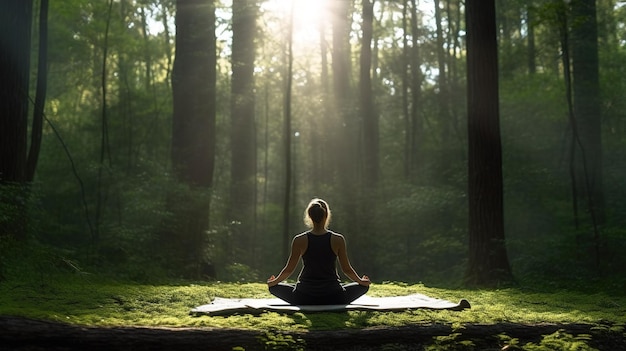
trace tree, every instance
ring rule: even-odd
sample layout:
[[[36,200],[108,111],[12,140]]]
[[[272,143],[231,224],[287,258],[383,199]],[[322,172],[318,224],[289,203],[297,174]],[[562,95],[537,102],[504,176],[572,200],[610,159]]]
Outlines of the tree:
[[[493,285],[513,279],[508,260],[505,244],[503,212],[503,189],[501,139],[499,121],[498,68],[495,15],[495,0],[466,0],[467,52],[468,157],[469,238],[469,260],[466,275],[466,282],[471,285]]]
[[[343,185],[353,184],[355,177],[354,166],[356,141],[356,126],[352,118],[351,101],[351,59],[350,55],[351,49],[349,41],[351,20],[349,15],[352,3],[348,1],[333,1],[331,6],[332,20],[332,91],[334,95],[334,105],[336,113],[333,144],[337,151],[334,168],[338,175],[339,182]]]
[[[590,214],[595,224],[602,224],[604,220],[604,205],[602,147],[600,95],[598,45],[598,27],[596,17],[596,0],[572,0],[571,5],[571,52],[573,71],[573,92],[574,112],[578,123],[578,131],[580,138],[581,158],[577,168],[578,194],[583,194],[588,201]]]
[[[418,23],[420,14],[419,13],[416,0],[410,0],[410,31],[407,27],[407,23],[403,23],[404,33],[404,45],[403,54],[405,57],[405,63],[410,72],[403,72],[404,101],[403,103],[405,111],[405,150],[404,171],[405,177],[415,176],[422,165],[423,157],[423,122],[419,112],[422,96],[421,97],[422,83],[421,60],[419,41],[420,36]],[[404,3],[403,16],[403,22],[407,22],[408,10],[408,0]],[[411,37],[411,45],[409,48],[407,37]],[[410,105],[409,102],[409,89],[410,91]]]
[[[205,244],[205,234],[209,227],[209,215],[210,199],[208,193],[212,185],[215,154],[216,90],[216,50],[215,27],[215,9],[213,1],[195,0],[178,0],[176,18],[176,53],[172,75],[173,99],[173,113],[171,159],[173,172],[176,179],[183,185],[169,194],[168,209],[171,214],[171,221],[166,228],[167,237],[164,241],[164,251],[169,251],[173,255],[171,264],[178,264],[184,275],[195,278],[201,275],[208,259],[204,254]]]
[[[290,229],[292,182],[292,137],[292,115],[291,110],[292,100],[293,62],[293,44],[294,10],[294,4],[292,3],[290,12],[289,23],[287,33],[287,49],[286,58],[287,64],[285,77],[286,81],[284,95],[285,96],[283,108],[284,114],[283,134],[284,142],[283,146],[284,150],[285,183],[284,190],[283,215],[283,234],[282,239],[283,255],[283,259],[287,260],[289,253]]]
[[[8,0],[0,3],[0,64],[0,210],[4,213],[0,220],[0,237],[10,237],[20,239],[25,239],[27,235],[26,201],[27,197],[27,131],[29,104],[29,88],[31,33],[33,6],[33,1],[23,0]]]
[[[231,141],[231,175],[230,196],[231,222],[233,223],[234,257],[243,258],[243,263],[251,264],[255,256],[248,251],[254,247],[255,226],[256,180],[256,142],[254,78],[255,44],[257,9],[256,1],[252,0],[233,1],[232,8],[232,49],[231,124],[230,128]]]
[[[437,63],[438,71],[437,75],[438,91],[437,98],[438,102],[437,111],[437,115],[442,127],[441,132],[442,130],[441,140],[442,146],[447,144],[449,139],[450,139],[452,123],[449,119],[449,94],[447,74],[448,74],[448,69],[446,63],[446,50],[447,50],[444,44],[444,39],[442,19],[442,10],[440,6],[440,0],[434,0],[435,13],[436,33]]]
[[[49,0],[42,0],[40,3],[39,26],[39,48],[38,52],[36,92],[34,106],[31,136],[31,142],[28,154],[26,180],[33,182],[40,152],[41,145],[44,111],[47,89],[47,69],[48,63],[47,56],[48,34],[48,16]]]
[[[536,50],[535,29],[536,25],[535,12],[536,10],[533,3],[533,0],[526,0],[525,7],[526,15],[527,37],[527,63],[528,73],[532,75],[536,73],[537,70],[536,65]]]
[[[364,185],[370,187],[374,187],[378,184],[379,168],[379,127],[378,114],[374,102],[374,97],[372,93],[371,74],[371,70],[372,52],[371,45],[373,33],[374,5],[374,0],[363,0],[362,6],[363,8],[362,39],[360,61],[360,80],[359,84],[360,110],[363,121],[363,147],[365,171],[364,176],[365,181]]]

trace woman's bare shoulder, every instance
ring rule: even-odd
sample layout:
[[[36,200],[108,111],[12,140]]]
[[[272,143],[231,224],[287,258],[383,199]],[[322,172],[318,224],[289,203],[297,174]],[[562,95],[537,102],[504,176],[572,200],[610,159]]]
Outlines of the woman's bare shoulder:
[[[301,242],[306,241],[307,236],[307,232],[303,232],[303,233],[298,234],[294,236],[293,241],[294,242]]]
[[[331,240],[336,242],[345,241],[345,239],[343,235],[342,234],[330,231],[331,235]]]
[[[343,235],[339,233],[332,231],[329,230],[329,231],[332,235],[334,237],[339,237],[343,238]]]

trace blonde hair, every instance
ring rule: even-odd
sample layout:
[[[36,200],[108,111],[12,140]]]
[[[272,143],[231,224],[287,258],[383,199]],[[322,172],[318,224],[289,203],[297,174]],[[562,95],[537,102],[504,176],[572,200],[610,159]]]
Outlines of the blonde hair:
[[[304,212],[304,224],[309,228],[314,228],[314,223],[318,223],[324,221],[323,225],[325,229],[328,229],[331,217],[331,212],[327,202],[323,200],[318,198],[313,198],[309,203]]]

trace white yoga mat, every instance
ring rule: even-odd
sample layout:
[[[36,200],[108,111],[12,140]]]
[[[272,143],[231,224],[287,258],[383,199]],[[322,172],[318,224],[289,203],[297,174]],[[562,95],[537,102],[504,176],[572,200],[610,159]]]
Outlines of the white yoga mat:
[[[389,311],[400,311],[416,309],[454,310],[458,311],[472,307],[469,302],[463,299],[456,303],[450,301],[434,298],[420,294],[411,294],[413,295],[385,297],[373,297],[365,295],[348,305],[291,305],[280,299],[276,298],[266,298],[260,299],[246,298],[236,299],[216,297],[210,304],[202,305],[194,308],[189,312],[193,315],[225,315],[237,313],[248,313],[252,314],[270,311],[295,312],[314,312],[358,310]]]

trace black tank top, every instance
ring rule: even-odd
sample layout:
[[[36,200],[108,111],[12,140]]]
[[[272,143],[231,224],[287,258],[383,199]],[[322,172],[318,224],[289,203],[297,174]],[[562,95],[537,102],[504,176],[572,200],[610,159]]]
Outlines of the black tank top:
[[[337,256],[333,251],[331,245],[331,232],[321,235],[316,235],[309,232],[307,235],[308,245],[306,251],[302,257],[303,263],[303,267],[299,277],[298,289],[312,294],[319,295],[330,294],[342,289],[336,267],[336,262]]]

